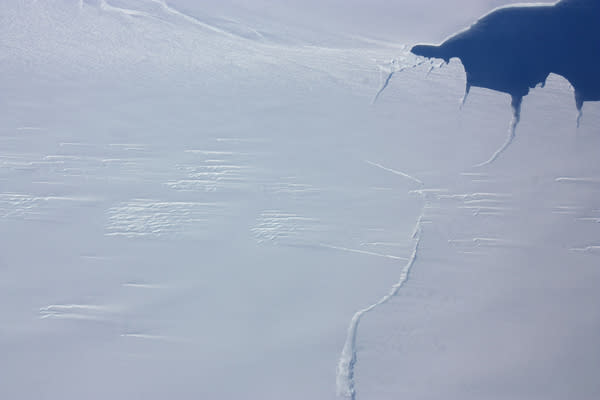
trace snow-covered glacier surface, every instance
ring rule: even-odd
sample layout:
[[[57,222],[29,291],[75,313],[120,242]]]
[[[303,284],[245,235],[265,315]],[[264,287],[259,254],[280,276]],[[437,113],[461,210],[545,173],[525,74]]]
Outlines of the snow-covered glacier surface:
[[[383,26],[391,11],[382,3],[349,2],[330,27],[322,22],[335,11],[312,2],[290,2],[288,6],[261,1],[254,7],[241,1],[201,5],[185,0],[7,0],[0,3],[0,303],[1,397],[28,399],[212,398],[217,399],[394,399],[404,397],[424,399],[595,399],[600,395],[599,370],[600,194],[600,106],[590,101],[577,130],[572,91],[565,79],[555,76],[525,99],[515,143],[492,164],[475,168],[502,144],[511,115],[506,95],[475,88],[459,112],[466,79],[459,61],[442,67],[409,54],[412,37],[392,40]],[[406,7],[392,6],[398,26],[414,24],[419,2],[406,2]],[[456,14],[447,30],[473,16]],[[370,39],[360,24],[380,30]],[[355,13],[358,26],[343,22]],[[450,16],[446,5],[437,12]]]

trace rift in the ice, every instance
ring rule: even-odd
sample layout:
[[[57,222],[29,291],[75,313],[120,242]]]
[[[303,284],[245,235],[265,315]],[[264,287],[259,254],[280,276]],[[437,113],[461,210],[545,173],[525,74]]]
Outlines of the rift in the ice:
[[[356,392],[354,376],[354,370],[357,359],[356,351],[358,327],[363,316],[380,306],[388,302],[395,296],[408,280],[410,272],[417,259],[421,239],[422,229],[422,223],[425,206],[416,224],[412,237],[414,241],[414,246],[410,257],[401,272],[400,277],[397,282],[393,285],[390,291],[375,303],[356,312],[352,318],[348,330],[341,356],[338,362],[336,379],[337,391],[338,396],[352,400],[356,400]]]
[[[381,69],[387,73],[387,75],[380,88],[376,94],[373,99],[372,104],[375,104],[381,95],[388,86],[392,78],[396,72],[401,72],[407,69],[411,68],[415,68],[424,63],[423,61],[407,62],[403,59],[401,64],[398,59],[392,59],[389,64],[389,68],[383,68]],[[431,64],[431,67],[428,73],[434,68],[434,64]]]
[[[346,340],[343,347],[341,356],[338,362],[336,379],[337,391],[338,396],[352,400],[356,400],[356,392],[354,376],[354,370],[357,359],[357,336],[360,323],[364,315],[372,311],[378,307],[388,302],[397,294],[407,281],[411,270],[417,259],[422,233],[424,213],[426,208],[426,204],[424,204],[421,214],[417,220],[412,236],[414,243],[413,251],[401,271],[399,279],[392,287],[390,291],[376,302],[356,312],[353,316],[348,328]],[[422,186],[423,182],[419,179],[400,171],[395,170],[367,160],[368,164],[408,179]],[[422,193],[419,194],[426,200]],[[385,82],[389,82],[389,78]]]
[[[490,164],[512,143],[519,120],[522,98],[528,94],[530,89],[544,84],[549,74],[554,73],[567,79],[574,88],[576,108],[578,112],[577,123],[579,127],[584,101],[600,101],[600,75],[598,68],[600,61],[600,0],[562,0],[552,4],[528,4],[498,8],[482,17],[468,28],[451,36],[439,45],[416,45],[411,50],[415,55],[442,59],[446,62],[455,57],[460,59],[465,69],[467,80],[464,102],[471,86],[491,89],[509,94],[512,99],[513,117],[506,142],[490,159],[480,165]]]

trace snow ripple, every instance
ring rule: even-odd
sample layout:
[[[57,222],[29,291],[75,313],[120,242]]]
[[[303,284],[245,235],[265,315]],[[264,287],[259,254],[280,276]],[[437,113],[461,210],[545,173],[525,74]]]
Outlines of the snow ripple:
[[[196,191],[213,192],[225,190],[238,190],[251,187],[255,184],[254,180],[258,172],[253,166],[249,164],[249,160],[254,158],[251,154],[228,151],[186,150],[186,153],[192,156],[189,162],[179,165],[177,168],[184,172],[185,176],[180,179],[167,181],[166,185],[177,191]]]
[[[316,233],[324,231],[318,219],[301,216],[293,213],[285,212],[278,210],[266,210],[260,214],[257,225],[251,229],[257,243],[272,242],[276,244],[287,243],[299,244],[307,240]]]
[[[20,219],[31,220],[45,220],[53,217],[58,213],[63,213],[74,204],[91,201],[94,199],[72,197],[50,196],[37,196],[29,194],[17,193],[0,193],[0,218]]]
[[[221,206],[216,203],[182,202],[170,202],[147,199],[135,199],[119,205],[108,210],[108,222],[106,226],[107,236],[123,236],[131,238],[138,237],[158,237],[171,236],[183,233],[187,233],[198,226],[205,227]],[[207,229],[199,229],[203,231]]]
[[[109,307],[96,305],[82,304],[57,304],[55,305],[50,305],[39,309],[40,318],[44,319],[52,318],[59,319],[96,320],[103,319],[111,310]]]

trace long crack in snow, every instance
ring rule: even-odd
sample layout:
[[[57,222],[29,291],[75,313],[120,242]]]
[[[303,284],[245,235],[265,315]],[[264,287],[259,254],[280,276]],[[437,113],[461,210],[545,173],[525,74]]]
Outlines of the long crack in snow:
[[[354,368],[357,361],[356,344],[358,327],[363,316],[373,310],[377,307],[388,302],[391,298],[395,296],[408,279],[410,271],[416,261],[421,239],[423,212],[419,217],[415,226],[415,231],[413,235],[414,245],[411,255],[401,271],[399,279],[392,287],[390,291],[377,302],[355,313],[351,320],[347,333],[347,335],[338,364],[336,382],[338,396],[348,398],[352,400],[356,400],[356,393],[354,375]]]
[[[407,281],[411,270],[416,261],[421,240],[422,232],[422,222],[427,204],[425,202],[412,234],[413,246],[411,254],[402,269],[398,280],[392,287],[388,293],[376,302],[367,307],[360,310],[354,314],[349,325],[346,338],[337,367],[336,384],[338,396],[347,398],[352,400],[356,400],[356,394],[354,374],[354,370],[357,360],[356,344],[358,328],[363,316],[381,305],[385,304],[398,293],[400,289]],[[394,174],[402,176],[422,185],[422,181],[404,173],[384,167],[379,164],[373,162],[367,161],[369,164],[385,170]],[[426,195],[424,192],[418,193],[425,200]]]

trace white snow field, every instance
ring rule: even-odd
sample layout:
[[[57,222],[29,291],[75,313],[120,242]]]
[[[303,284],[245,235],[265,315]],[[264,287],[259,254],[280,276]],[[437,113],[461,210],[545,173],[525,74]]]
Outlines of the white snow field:
[[[475,87],[460,111],[466,76],[459,61],[429,71],[431,63],[408,52],[416,41],[439,41],[491,7],[509,2],[487,1],[417,2],[308,2],[234,1],[203,4],[189,0],[2,0],[0,4],[0,399],[384,399],[600,399],[600,162],[600,105],[588,101],[578,130],[572,90],[566,80],[555,75],[525,98],[514,143],[492,163],[479,168],[504,142],[511,115],[509,96]]]

